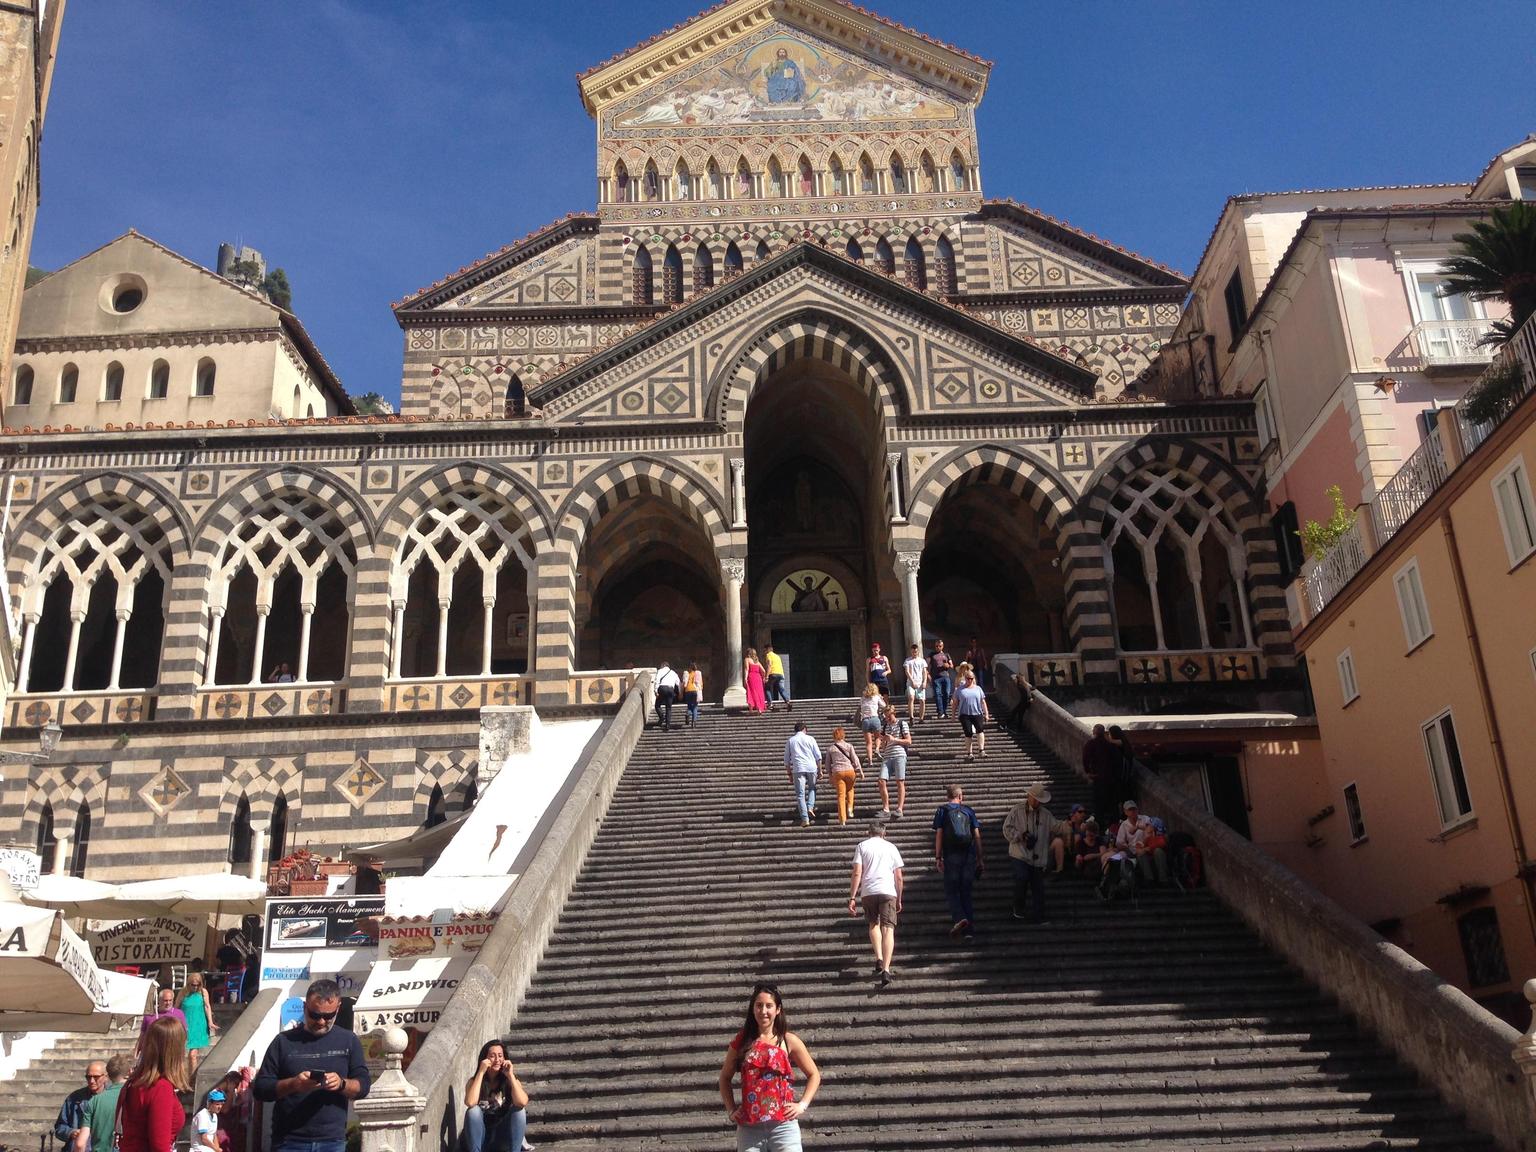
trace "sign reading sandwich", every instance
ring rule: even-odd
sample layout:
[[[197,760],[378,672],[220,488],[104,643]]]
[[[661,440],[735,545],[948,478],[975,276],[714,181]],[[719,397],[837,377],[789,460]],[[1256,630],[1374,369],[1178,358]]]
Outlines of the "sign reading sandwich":
[[[473,961],[468,955],[376,964],[354,1005],[354,1031],[361,1035],[377,1030],[397,1027],[420,1032],[427,1032],[436,1022]]]
[[[379,960],[397,960],[433,956],[455,956],[476,954],[495,926],[496,915],[463,915],[440,921],[428,918],[388,918],[379,925]]]

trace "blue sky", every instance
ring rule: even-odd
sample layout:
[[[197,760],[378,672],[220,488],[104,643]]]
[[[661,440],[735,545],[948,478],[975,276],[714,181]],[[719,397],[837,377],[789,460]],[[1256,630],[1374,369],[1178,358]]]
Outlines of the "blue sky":
[[[209,267],[222,240],[243,241],[289,272],[296,310],[350,391],[398,396],[402,341],[389,304],[568,212],[593,209],[595,131],[576,92],[575,73],[696,14],[702,0],[408,3],[391,0],[70,0],[43,143],[42,204],[31,263],[55,269],[133,227]],[[1191,272],[1226,196],[1246,191],[1472,180],[1493,154],[1534,131],[1528,2],[1497,0],[1462,6],[1416,0],[1282,3],[982,0],[875,0],[879,13],[996,62],[980,118],[984,192],[1014,198],[1167,264]]]

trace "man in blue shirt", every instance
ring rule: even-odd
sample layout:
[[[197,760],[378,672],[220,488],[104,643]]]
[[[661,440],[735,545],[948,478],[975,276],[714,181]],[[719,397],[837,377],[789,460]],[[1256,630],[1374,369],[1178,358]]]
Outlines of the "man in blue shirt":
[[[816,782],[822,763],[822,754],[818,744],[807,730],[807,725],[802,721],[795,724],[795,732],[786,743],[784,759],[789,781],[795,788],[800,827],[808,826],[815,816]]]
[[[344,1152],[349,1102],[366,1096],[372,1083],[357,1035],[334,1024],[340,1009],[340,989],[334,980],[323,979],[312,982],[306,992],[303,1020],[298,1026],[281,1033],[270,1044],[252,1088],[257,1099],[275,1103],[272,1113],[271,1152]]]
[[[76,1135],[82,1126],[84,1111],[90,1100],[107,1085],[107,1072],[105,1063],[100,1060],[92,1060],[87,1064],[84,1086],[74,1089],[65,1099],[61,1106],[54,1128],[54,1134],[67,1150],[74,1144]]]
[[[948,803],[938,808],[933,820],[935,861],[944,879],[945,892],[952,918],[951,936],[974,940],[974,911],[972,892],[975,879],[984,868],[979,820],[974,810],[963,803],[964,795],[962,785],[952,783],[948,788]]]

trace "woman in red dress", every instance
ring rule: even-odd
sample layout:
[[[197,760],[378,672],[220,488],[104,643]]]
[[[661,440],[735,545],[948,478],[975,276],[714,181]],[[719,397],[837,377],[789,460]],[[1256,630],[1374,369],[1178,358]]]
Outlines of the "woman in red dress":
[[[190,1089],[187,1055],[187,1032],[178,1018],[165,1016],[154,1020],[142,1037],[139,1062],[121,1089],[118,1106],[121,1132],[118,1152],[173,1152],[176,1139],[188,1119],[176,1093]]]
[[[788,1029],[781,996],[774,984],[755,985],[743,1027],[728,1046],[719,1079],[721,1097],[730,1120],[737,1125],[737,1152],[802,1152],[799,1118],[805,1115],[819,1087],[821,1075],[812,1056],[800,1038]],[[794,1099],[793,1076],[796,1067],[807,1077],[800,1101]],[[735,1102],[733,1080],[739,1071],[742,1085],[742,1103]]]
[[[744,682],[749,710],[758,713],[766,713],[768,706],[766,696],[764,667],[758,658],[754,648],[747,648],[744,657]]]

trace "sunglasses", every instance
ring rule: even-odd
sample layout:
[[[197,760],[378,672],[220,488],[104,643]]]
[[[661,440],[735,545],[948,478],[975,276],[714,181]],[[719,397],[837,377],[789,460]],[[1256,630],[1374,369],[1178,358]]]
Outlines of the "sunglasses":
[[[317,1012],[306,1009],[305,1015],[312,1020],[319,1022],[328,1022],[334,1020],[337,1016],[340,1009],[329,1012]]]

